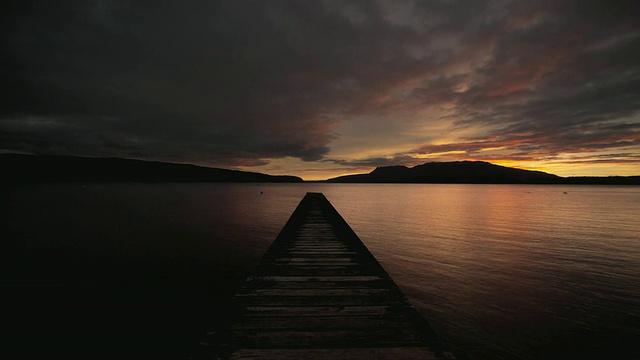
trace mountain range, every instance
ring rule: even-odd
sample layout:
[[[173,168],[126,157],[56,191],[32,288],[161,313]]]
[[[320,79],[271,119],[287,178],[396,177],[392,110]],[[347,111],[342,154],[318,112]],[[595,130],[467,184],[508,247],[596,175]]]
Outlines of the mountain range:
[[[275,176],[259,173],[197,166],[188,164],[180,164],[115,158],[96,158],[61,156],[40,156],[16,154],[1,154],[0,159],[0,181],[9,182],[66,181],[143,182],[303,182],[301,178],[294,176]]]
[[[326,181],[337,183],[457,183],[490,184],[607,184],[636,185],[640,184],[640,176],[583,177],[563,177],[539,171],[534,171],[511,168],[480,161],[457,161],[455,162],[432,162],[412,167],[400,166],[394,166],[378,167],[370,173],[343,176],[330,179]]]
[[[92,158],[84,157],[11,154],[0,154],[0,182],[88,181],[113,182],[276,182],[297,183],[304,182],[301,178],[294,176],[276,176],[259,173],[183,164],[116,158]],[[640,185],[640,176],[580,177],[562,177],[549,173],[511,168],[480,161],[457,161],[455,162],[432,162],[412,167],[400,166],[391,166],[379,167],[369,173],[343,176],[325,180],[330,183],[450,183],[495,184],[584,184],[619,185]]]

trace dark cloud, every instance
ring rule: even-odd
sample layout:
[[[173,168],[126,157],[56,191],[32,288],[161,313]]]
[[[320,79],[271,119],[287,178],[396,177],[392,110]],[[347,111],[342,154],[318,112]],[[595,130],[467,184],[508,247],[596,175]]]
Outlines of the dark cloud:
[[[247,159],[294,156],[307,160],[319,159],[327,153],[333,120],[319,117],[316,109],[323,101],[311,102],[312,94],[293,90],[286,79],[292,77],[291,68],[301,60],[287,47],[285,34],[269,18],[265,3],[182,3],[97,1],[93,2],[36,3],[30,9],[14,9],[13,21],[5,26],[3,42],[9,56],[5,58],[2,76],[11,93],[2,112],[3,148],[27,147],[32,151],[107,155],[117,150],[117,155],[169,158],[200,157],[228,163],[235,158]]]
[[[640,110],[640,31],[638,6],[632,1],[392,1],[95,1],[17,1],[4,4],[0,24],[3,53],[0,76],[6,95],[0,113],[0,151],[132,157],[228,166],[262,166],[275,159],[288,157],[354,167],[423,162],[422,156],[448,151],[478,158],[495,156],[481,151],[487,147],[503,147],[502,157],[513,159],[547,159],[567,153],[613,151],[621,155],[638,153],[638,114]],[[402,151],[390,147],[386,155],[335,155],[342,144],[359,135],[355,123],[370,127],[372,146],[385,136],[384,144],[411,139]],[[440,134],[425,132],[426,125],[448,122],[448,142],[434,141]],[[464,129],[478,129],[475,135],[464,134]]]
[[[400,164],[413,165],[422,162],[424,162],[413,156],[406,154],[400,154],[390,157],[374,157],[362,159],[354,160],[336,160],[338,159],[326,160],[326,161],[340,165],[349,167],[354,170],[364,169],[373,167],[386,166],[392,166]]]

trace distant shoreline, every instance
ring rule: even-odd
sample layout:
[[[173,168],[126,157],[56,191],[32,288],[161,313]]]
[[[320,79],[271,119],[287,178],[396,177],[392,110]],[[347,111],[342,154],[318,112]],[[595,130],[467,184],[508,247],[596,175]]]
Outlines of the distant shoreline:
[[[640,176],[622,176],[594,177],[583,176],[577,177],[564,177],[539,171],[533,171],[507,167],[480,161],[458,161],[454,162],[431,162],[409,168],[404,166],[393,166],[379,167],[367,174],[360,174],[343,176],[327,180],[333,183],[424,183],[469,184],[544,184],[567,185],[640,185]]]
[[[64,156],[52,156],[13,154],[0,154],[0,182],[5,183],[82,182],[102,183],[124,182],[147,183],[349,183],[408,184],[536,184],[563,185],[640,185],[640,176],[608,176],[604,177],[592,176],[563,177],[539,171],[532,171],[506,167],[479,161],[470,161],[427,163],[413,167],[397,166],[380,167],[367,174],[350,175],[324,180],[305,181],[299,177],[286,175],[271,175],[253,172],[204,167],[194,165],[116,158],[95,158]]]
[[[221,183],[219,182],[250,183],[260,182],[269,183],[290,183],[303,182],[301,178],[294,176],[276,176],[259,173],[215,168],[202,167],[193,165],[115,158],[95,158],[60,156],[50,156],[3,154],[0,158],[0,182],[9,182],[138,182],[143,183],[174,182],[179,183],[202,182]]]

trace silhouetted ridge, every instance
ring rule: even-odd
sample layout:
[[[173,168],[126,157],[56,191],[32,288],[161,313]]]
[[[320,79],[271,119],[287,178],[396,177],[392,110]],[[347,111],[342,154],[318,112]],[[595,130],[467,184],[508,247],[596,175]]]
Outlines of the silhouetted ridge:
[[[179,164],[115,158],[93,158],[62,156],[42,156],[11,154],[2,154],[0,158],[0,181],[98,181],[151,182],[302,182],[301,178],[293,176],[274,176],[258,173],[224,169],[203,167],[186,164]]]
[[[373,171],[370,174],[377,176],[396,176],[400,175],[407,176],[411,171],[411,169],[410,169],[405,166],[387,166],[383,167],[378,167]]]
[[[391,183],[551,183],[556,182],[560,177],[542,172],[510,168],[479,161],[461,161],[457,162],[435,162],[427,163],[410,168],[403,166],[378,167],[369,174],[345,176],[327,180],[333,182],[368,182]]]
[[[587,177],[565,178],[549,173],[511,168],[480,161],[458,161],[454,162],[430,162],[410,168],[403,166],[395,166],[379,167],[367,174],[348,175],[326,180],[330,182],[355,183],[473,183],[480,184],[484,183],[505,184],[624,184],[629,185],[640,184],[640,177]]]

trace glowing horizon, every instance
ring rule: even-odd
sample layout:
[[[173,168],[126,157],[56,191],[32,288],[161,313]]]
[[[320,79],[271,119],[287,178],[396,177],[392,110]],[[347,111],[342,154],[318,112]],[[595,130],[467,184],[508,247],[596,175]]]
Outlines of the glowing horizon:
[[[633,12],[623,6],[580,2],[501,1],[431,2],[415,1],[389,2],[381,0],[369,4],[334,1],[291,3],[260,2],[248,7],[242,0],[207,3],[170,3],[160,7],[138,2],[124,6],[117,1],[81,4],[57,3],[45,9],[31,3],[8,9],[2,35],[6,44],[2,79],[8,94],[0,114],[0,148],[4,151],[57,155],[118,157],[186,163],[267,173],[295,175],[310,180],[367,172],[378,166],[399,165],[411,166],[431,161],[477,160],[568,176],[640,175],[640,30]],[[137,14],[156,13],[142,23]]]

